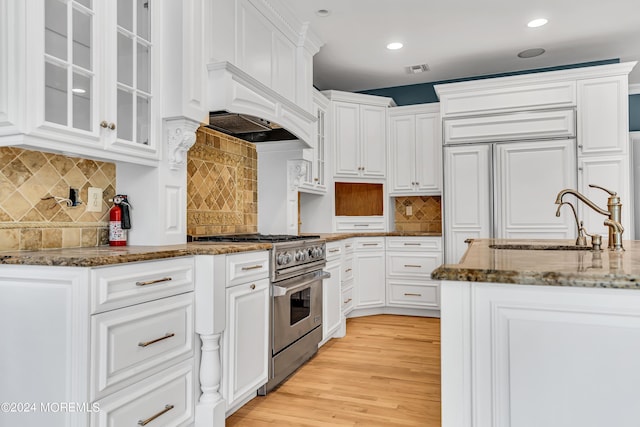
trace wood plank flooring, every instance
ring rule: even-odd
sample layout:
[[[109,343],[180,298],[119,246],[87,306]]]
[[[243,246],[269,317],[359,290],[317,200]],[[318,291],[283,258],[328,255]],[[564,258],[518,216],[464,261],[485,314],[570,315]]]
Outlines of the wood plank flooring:
[[[436,318],[426,318],[403,316],[380,315],[347,319],[347,337],[340,339],[332,339],[319,350],[318,354],[278,388],[264,397],[256,397],[226,420],[226,426],[298,426],[302,427],[363,426],[371,427],[378,426],[406,426],[435,427],[440,425],[440,320]]]

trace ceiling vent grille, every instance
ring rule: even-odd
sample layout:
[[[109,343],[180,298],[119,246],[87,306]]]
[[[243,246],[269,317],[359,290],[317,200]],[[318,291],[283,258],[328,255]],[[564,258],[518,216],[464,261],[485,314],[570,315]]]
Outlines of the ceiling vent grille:
[[[430,70],[428,65],[426,64],[418,64],[420,65],[415,65],[407,67],[408,73],[411,74],[416,74],[428,71]]]

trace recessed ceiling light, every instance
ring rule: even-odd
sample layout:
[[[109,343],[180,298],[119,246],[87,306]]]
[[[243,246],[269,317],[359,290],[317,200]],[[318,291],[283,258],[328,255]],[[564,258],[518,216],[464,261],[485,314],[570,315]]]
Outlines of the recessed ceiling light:
[[[399,42],[393,42],[386,45],[387,49],[392,50],[397,50],[402,48],[403,46],[403,44]]]
[[[529,49],[522,51],[516,55],[519,57],[522,58],[530,58],[539,56],[545,53],[545,49],[541,48],[532,48],[534,49]]]
[[[325,9],[320,9],[315,12],[317,16],[322,17],[326,17],[330,15],[331,13],[329,10]]]
[[[527,24],[528,27],[533,28],[539,27],[544,25],[548,23],[548,20],[544,18],[538,18],[540,19],[535,19],[531,21]]]
[[[82,94],[86,93],[86,90],[81,88],[72,88],[72,91],[73,93]]]

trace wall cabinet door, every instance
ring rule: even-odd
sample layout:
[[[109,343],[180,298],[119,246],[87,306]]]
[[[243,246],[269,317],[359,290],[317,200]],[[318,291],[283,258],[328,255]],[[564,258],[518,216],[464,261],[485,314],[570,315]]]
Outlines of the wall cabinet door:
[[[441,153],[440,122],[438,113],[428,113],[423,114],[411,114],[389,117],[389,159],[390,195],[425,195],[441,193]]]
[[[11,40],[15,45],[0,52],[4,56],[14,49],[21,49],[20,54],[12,58],[12,84],[20,88],[11,91],[13,98],[8,104],[30,113],[17,118],[17,133],[31,137],[23,140],[24,146],[65,152],[81,156],[148,164],[158,158],[156,127],[160,127],[158,104],[158,74],[152,71],[159,68],[159,45],[155,37],[160,28],[162,2],[124,2],[109,0],[104,2],[36,0],[32,2],[20,2],[10,9],[16,22]],[[28,70],[28,80],[19,75],[24,67]],[[28,48],[21,47],[23,42]]]
[[[628,153],[628,77],[624,76],[605,77],[581,80],[577,81],[578,111],[578,142],[580,150],[580,155],[616,155]]]
[[[225,396],[227,403],[227,409],[231,407],[248,392],[255,390],[268,381],[268,364],[270,348],[268,344],[269,312],[269,279],[262,279],[256,281],[232,287],[226,289],[227,319],[224,342],[225,348],[225,354],[223,378]]]
[[[363,177],[384,178],[386,174],[386,107],[352,103],[338,101],[334,101],[333,125],[334,129],[334,175],[344,177]]]
[[[366,105],[360,105],[360,138],[359,142],[361,157],[361,175],[364,177],[371,177],[384,178],[386,174],[386,107]]]
[[[560,217],[556,217],[555,213],[558,206],[553,203],[557,193],[566,188],[576,188],[576,164],[575,139],[552,141],[523,142],[496,144],[494,167],[495,171],[496,229],[494,234],[496,238],[519,238],[564,239],[575,238],[577,229],[574,218],[570,210],[562,211]]]
[[[621,197],[622,207],[621,219],[625,231],[623,235],[623,240],[633,239],[631,208],[632,202],[630,196],[629,165],[627,156],[612,156],[610,157],[581,157],[578,161],[578,191],[603,209],[607,210],[607,201],[609,194],[600,189],[589,187],[589,184],[594,184],[615,192]],[[583,203],[579,201],[577,206],[579,218],[584,221],[585,230],[590,234],[599,234],[603,236],[603,246],[607,246],[608,227],[604,225],[605,216],[597,213]]]
[[[359,309],[362,308],[381,307],[385,305],[385,255],[384,251],[363,251],[354,253],[354,262],[355,302],[356,300],[355,308]]]
[[[491,145],[476,145],[474,146],[450,146],[444,147],[445,190],[443,203],[444,221],[445,263],[457,263],[467,249],[466,239],[473,238],[489,237],[491,233],[491,208],[492,200],[490,159]]]
[[[340,258],[328,263],[324,269],[331,274],[331,277],[323,280],[323,317],[322,321],[323,337],[323,342],[331,337],[335,331],[340,327],[342,308],[341,276],[342,266]]]

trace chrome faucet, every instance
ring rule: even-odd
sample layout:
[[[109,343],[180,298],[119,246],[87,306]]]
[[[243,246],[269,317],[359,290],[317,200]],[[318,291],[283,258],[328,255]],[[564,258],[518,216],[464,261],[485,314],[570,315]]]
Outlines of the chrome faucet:
[[[571,194],[582,201],[588,206],[598,213],[607,217],[603,224],[609,228],[608,245],[609,249],[615,251],[624,251],[622,243],[622,236],[624,229],[621,223],[621,207],[620,198],[616,193],[596,185],[590,184],[589,187],[601,189],[609,194],[607,205],[607,210],[601,209],[583,195],[575,190],[569,189],[564,189],[558,193],[555,203],[560,205],[555,215],[559,217],[559,208],[564,203],[562,199],[565,194]]]

